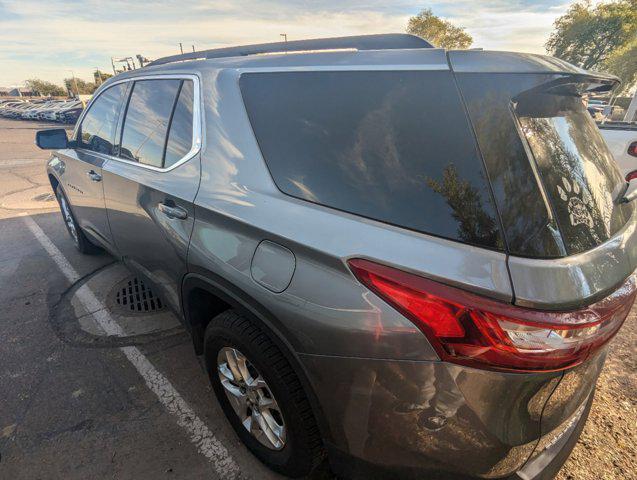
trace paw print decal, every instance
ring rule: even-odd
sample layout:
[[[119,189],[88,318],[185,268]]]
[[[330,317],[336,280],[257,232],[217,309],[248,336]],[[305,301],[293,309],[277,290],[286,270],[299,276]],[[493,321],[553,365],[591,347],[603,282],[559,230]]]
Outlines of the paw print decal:
[[[569,214],[570,222],[572,226],[581,225],[585,225],[592,229],[593,227],[593,220],[590,211],[593,205],[590,195],[582,191],[579,185],[574,181],[572,185],[565,177],[562,177],[563,187],[558,184],[557,188],[560,198],[566,203]]]

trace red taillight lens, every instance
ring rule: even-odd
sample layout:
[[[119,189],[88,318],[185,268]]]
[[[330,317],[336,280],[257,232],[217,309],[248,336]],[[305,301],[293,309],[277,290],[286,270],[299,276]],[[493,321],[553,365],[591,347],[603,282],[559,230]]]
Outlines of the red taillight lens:
[[[628,154],[632,156],[637,157],[637,142],[632,142],[629,146],[627,152]]]
[[[413,322],[428,338],[443,360],[483,368],[517,371],[553,371],[568,368],[581,363],[594,351],[610,340],[622,325],[632,306],[637,292],[635,280],[632,276],[618,289],[603,300],[582,309],[569,311],[547,311],[524,308],[482,297],[457,288],[451,287],[393,268],[362,259],[351,259],[348,263],[355,276],[366,286]]]

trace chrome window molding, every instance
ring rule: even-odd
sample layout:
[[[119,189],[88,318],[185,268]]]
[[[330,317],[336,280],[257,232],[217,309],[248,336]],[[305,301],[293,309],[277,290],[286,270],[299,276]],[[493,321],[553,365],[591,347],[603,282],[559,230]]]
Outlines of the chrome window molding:
[[[80,147],[78,150],[83,150],[107,160],[125,163],[149,170],[160,172],[168,172],[178,167],[197,155],[201,151],[203,143],[203,114],[201,106],[202,102],[202,96],[200,84],[200,78],[194,74],[167,74],[157,73],[130,77],[115,81],[99,92],[89,103],[76,124],[73,134],[73,138],[77,139],[78,130],[86,114],[90,109],[94,102],[107,90],[118,84],[134,82],[140,80],[148,80],[177,79],[192,80],[194,89],[193,100],[193,141],[191,149],[186,155],[169,167],[165,168],[158,167],[128,160],[115,156],[103,154],[84,149]]]

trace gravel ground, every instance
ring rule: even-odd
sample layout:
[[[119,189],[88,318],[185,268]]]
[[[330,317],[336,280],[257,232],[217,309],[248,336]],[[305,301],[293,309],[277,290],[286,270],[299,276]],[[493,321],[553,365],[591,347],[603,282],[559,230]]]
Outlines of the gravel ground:
[[[636,305],[612,344],[607,361],[599,380],[593,406],[587,423],[580,439],[570,457],[557,476],[557,480],[622,480],[637,479],[637,307]]]

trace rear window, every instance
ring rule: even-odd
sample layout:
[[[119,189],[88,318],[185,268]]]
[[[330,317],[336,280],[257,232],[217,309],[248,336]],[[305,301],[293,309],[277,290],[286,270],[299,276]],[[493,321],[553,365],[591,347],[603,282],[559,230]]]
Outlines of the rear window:
[[[530,95],[521,95],[516,102],[516,111],[523,134],[531,150],[547,195],[550,199],[567,251],[572,254],[588,250],[607,240],[625,225],[633,210],[632,204],[619,204],[616,200],[623,190],[625,182],[596,126],[579,97],[573,96],[534,93]]]
[[[450,72],[413,71],[341,72],[295,72],[242,74],[240,85],[249,118],[265,161],[278,188],[284,193],[308,201],[417,231],[491,248],[502,249],[503,245],[495,211],[481,160],[455,85]]]

